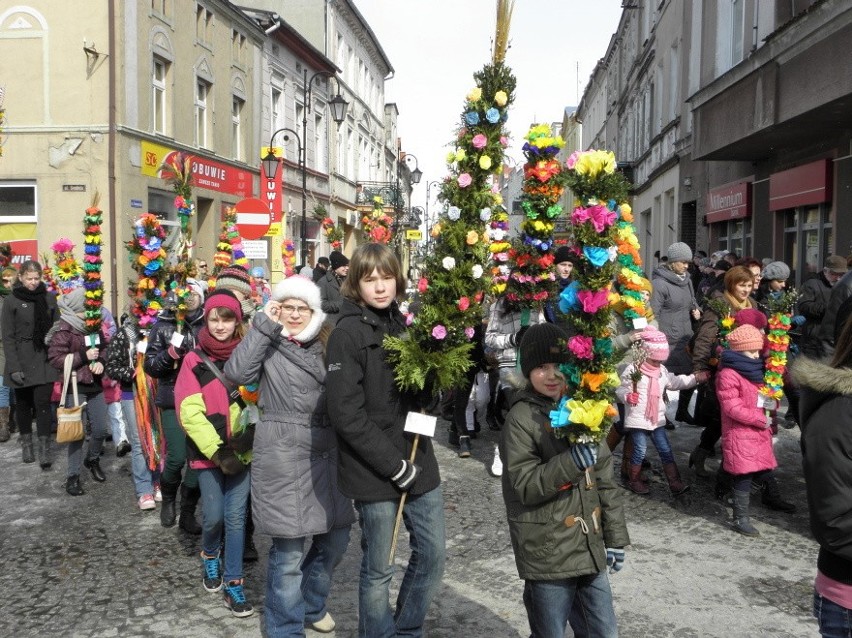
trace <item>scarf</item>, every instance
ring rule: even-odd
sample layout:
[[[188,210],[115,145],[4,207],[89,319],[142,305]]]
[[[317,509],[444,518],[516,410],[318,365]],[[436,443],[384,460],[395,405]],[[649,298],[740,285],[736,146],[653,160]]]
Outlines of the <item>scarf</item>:
[[[226,361],[231,355],[233,351],[240,342],[242,338],[236,337],[232,337],[229,341],[223,342],[216,339],[208,330],[206,325],[200,329],[198,336],[199,344],[204,352],[213,360]]]
[[[659,417],[659,404],[661,397],[661,393],[659,379],[661,375],[661,366],[653,366],[647,362],[643,362],[640,367],[641,372],[649,379],[648,386],[648,394],[645,415],[645,420],[655,425]]]
[[[750,298],[748,298],[744,301],[740,302],[732,295],[726,290],[723,294],[725,300],[731,307],[735,312],[744,309],[753,307],[753,305]]]
[[[64,296],[60,296],[57,301],[57,305],[60,311],[60,318],[72,327],[75,331],[86,334],[87,332],[85,325],[84,319],[78,316],[70,306],[66,302]]]
[[[52,326],[51,315],[48,308],[47,297],[47,288],[42,281],[34,290],[30,290],[24,286],[18,286],[13,289],[12,295],[21,301],[30,302],[35,304],[34,315],[34,326],[32,338],[33,342],[33,346],[36,351],[41,351],[45,349],[45,339],[48,332]]]
[[[753,359],[740,352],[731,350],[723,350],[721,357],[721,366],[733,369],[747,380],[753,383],[762,383],[764,380],[764,359],[761,357]]]

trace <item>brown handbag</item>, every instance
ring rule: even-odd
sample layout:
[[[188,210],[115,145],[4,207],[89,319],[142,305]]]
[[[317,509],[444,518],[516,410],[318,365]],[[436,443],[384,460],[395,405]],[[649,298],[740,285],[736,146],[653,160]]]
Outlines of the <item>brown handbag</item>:
[[[79,403],[76,371],[72,371],[74,354],[69,354],[65,356],[63,386],[59,406],[57,410],[57,432],[56,439],[57,443],[65,443],[79,441],[84,438],[84,431],[82,415],[86,402]],[[69,378],[73,391],[74,407],[65,407]]]

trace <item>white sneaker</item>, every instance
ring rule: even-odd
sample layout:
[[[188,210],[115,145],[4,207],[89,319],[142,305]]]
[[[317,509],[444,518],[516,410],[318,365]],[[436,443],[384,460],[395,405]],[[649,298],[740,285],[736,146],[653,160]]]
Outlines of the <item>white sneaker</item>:
[[[499,447],[495,444],[494,458],[490,470],[491,474],[496,477],[501,477],[503,470],[503,466],[502,461],[500,457]]]
[[[162,494],[159,482],[158,484],[156,481],[153,485],[154,491],[153,498],[155,502],[162,502]]]
[[[312,623],[308,623],[306,626],[318,632],[325,633],[332,632],[335,628],[336,624],[330,613],[326,612],[325,616],[319,620]]]
[[[138,502],[138,506],[140,510],[153,510],[157,507],[153,495],[149,494],[144,494],[139,497]]]

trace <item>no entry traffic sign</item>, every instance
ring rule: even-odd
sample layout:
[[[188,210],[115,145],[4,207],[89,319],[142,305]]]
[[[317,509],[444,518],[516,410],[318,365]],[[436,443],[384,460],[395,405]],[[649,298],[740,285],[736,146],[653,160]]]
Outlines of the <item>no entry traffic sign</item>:
[[[269,208],[265,202],[257,198],[247,198],[238,202],[235,207],[237,214],[237,228],[239,233],[242,238],[250,240],[257,240],[263,237],[270,228],[271,218]]]

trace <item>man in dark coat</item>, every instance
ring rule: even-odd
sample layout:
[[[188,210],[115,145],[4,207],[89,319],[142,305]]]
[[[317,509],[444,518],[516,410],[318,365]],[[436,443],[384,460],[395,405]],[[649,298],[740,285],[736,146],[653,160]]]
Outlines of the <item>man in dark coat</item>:
[[[316,264],[313,270],[313,282],[317,283],[327,274],[330,263],[329,258],[322,256],[317,259]]]
[[[347,275],[349,268],[349,259],[338,251],[333,251],[329,257],[330,265],[329,272],[317,282],[321,295],[321,306],[327,317],[327,322],[333,326],[338,322],[342,299],[340,288],[341,284]]]
[[[803,354],[817,358],[821,357],[823,353],[819,336],[820,327],[828,307],[833,288],[848,271],[845,258],[833,254],[826,259],[825,266],[818,276],[810,279],[803,284],[799,290],[798,311],[806,320],[802,330],[802,338],[801,347]]]

